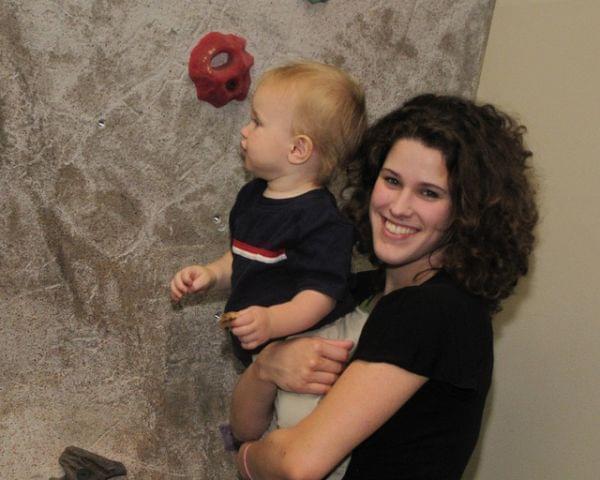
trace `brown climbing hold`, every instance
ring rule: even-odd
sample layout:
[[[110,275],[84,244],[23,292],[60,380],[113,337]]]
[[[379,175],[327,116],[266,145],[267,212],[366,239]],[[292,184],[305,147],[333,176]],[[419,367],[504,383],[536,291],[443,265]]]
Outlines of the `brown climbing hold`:
[[[49,480],[106,480],[118,476],[122,476],[127,474],[126,468],[122,463],[114,461],[77,447],[70,446],[66,448],[59,458],[59,462],[66,474],[60,479],[53,478]]]

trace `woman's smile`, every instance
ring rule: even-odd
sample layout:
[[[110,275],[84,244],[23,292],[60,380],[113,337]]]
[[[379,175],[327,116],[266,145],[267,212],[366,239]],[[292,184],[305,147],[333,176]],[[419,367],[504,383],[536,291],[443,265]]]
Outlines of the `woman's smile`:
[[[407,238],[415,234],[419,231],[417,228],[399,224],[397,224],[389,220],[384,218],[384,223],[385,231],[395,236],[399,236],[403,238]]]

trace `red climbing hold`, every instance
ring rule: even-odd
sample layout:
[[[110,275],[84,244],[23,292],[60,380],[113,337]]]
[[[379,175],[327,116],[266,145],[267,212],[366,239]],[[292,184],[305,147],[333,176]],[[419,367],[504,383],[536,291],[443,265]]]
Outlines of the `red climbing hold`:
[[[254,62],[254,57],[245,51],[246,40],[233,34],[224,34],[217,32],[210,32],[201,39],[191,52],[188,67],[189,74],[195,85],[198,99],[209,102],[216,107],[221,107],[233,100],[245,100],[250,84],[250,69]]]

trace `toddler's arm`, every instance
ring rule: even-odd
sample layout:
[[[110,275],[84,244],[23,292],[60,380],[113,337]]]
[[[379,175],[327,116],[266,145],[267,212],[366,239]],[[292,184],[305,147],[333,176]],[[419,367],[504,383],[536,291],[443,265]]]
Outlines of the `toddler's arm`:
[[[331,312],[336,304],[336,300],[329,296],[314,290],[305,290],[300,292],[289,301],[284,303],[268,307],[252,306],[238,312],[236,319],[231,322],[232,333],[238,337],[243,348],[251,350],[271,339],[278,338],[302,332],[317,324],[321,319]]]
[[[212,288],[221,289],[230,289],[233,256],[230,250],[217,260],[205,266],[199,265],[193,265],[185,267],[176,273],[170,283],[171,299],[176,302],[180,300],[184,295],[199,292],[207,291]]]

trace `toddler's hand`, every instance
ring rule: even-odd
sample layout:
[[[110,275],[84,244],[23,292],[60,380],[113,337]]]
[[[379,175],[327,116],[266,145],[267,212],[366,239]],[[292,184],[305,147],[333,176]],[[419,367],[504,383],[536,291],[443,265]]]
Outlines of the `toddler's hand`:
[[[252,306],[238,312],[236,318],[230,323],[231,332],[238,337],[244,349],[251,350],[271,339],[271,329],[268,308],[257,306]]]
[[[184,268],[175,274],[170,284],[171,299],[175,302],[180,301],[183,296],[187,294],[206,291],[213,287],[216,282],[216,278],[215,273],[208,268],[198,265],[193,265]]]

